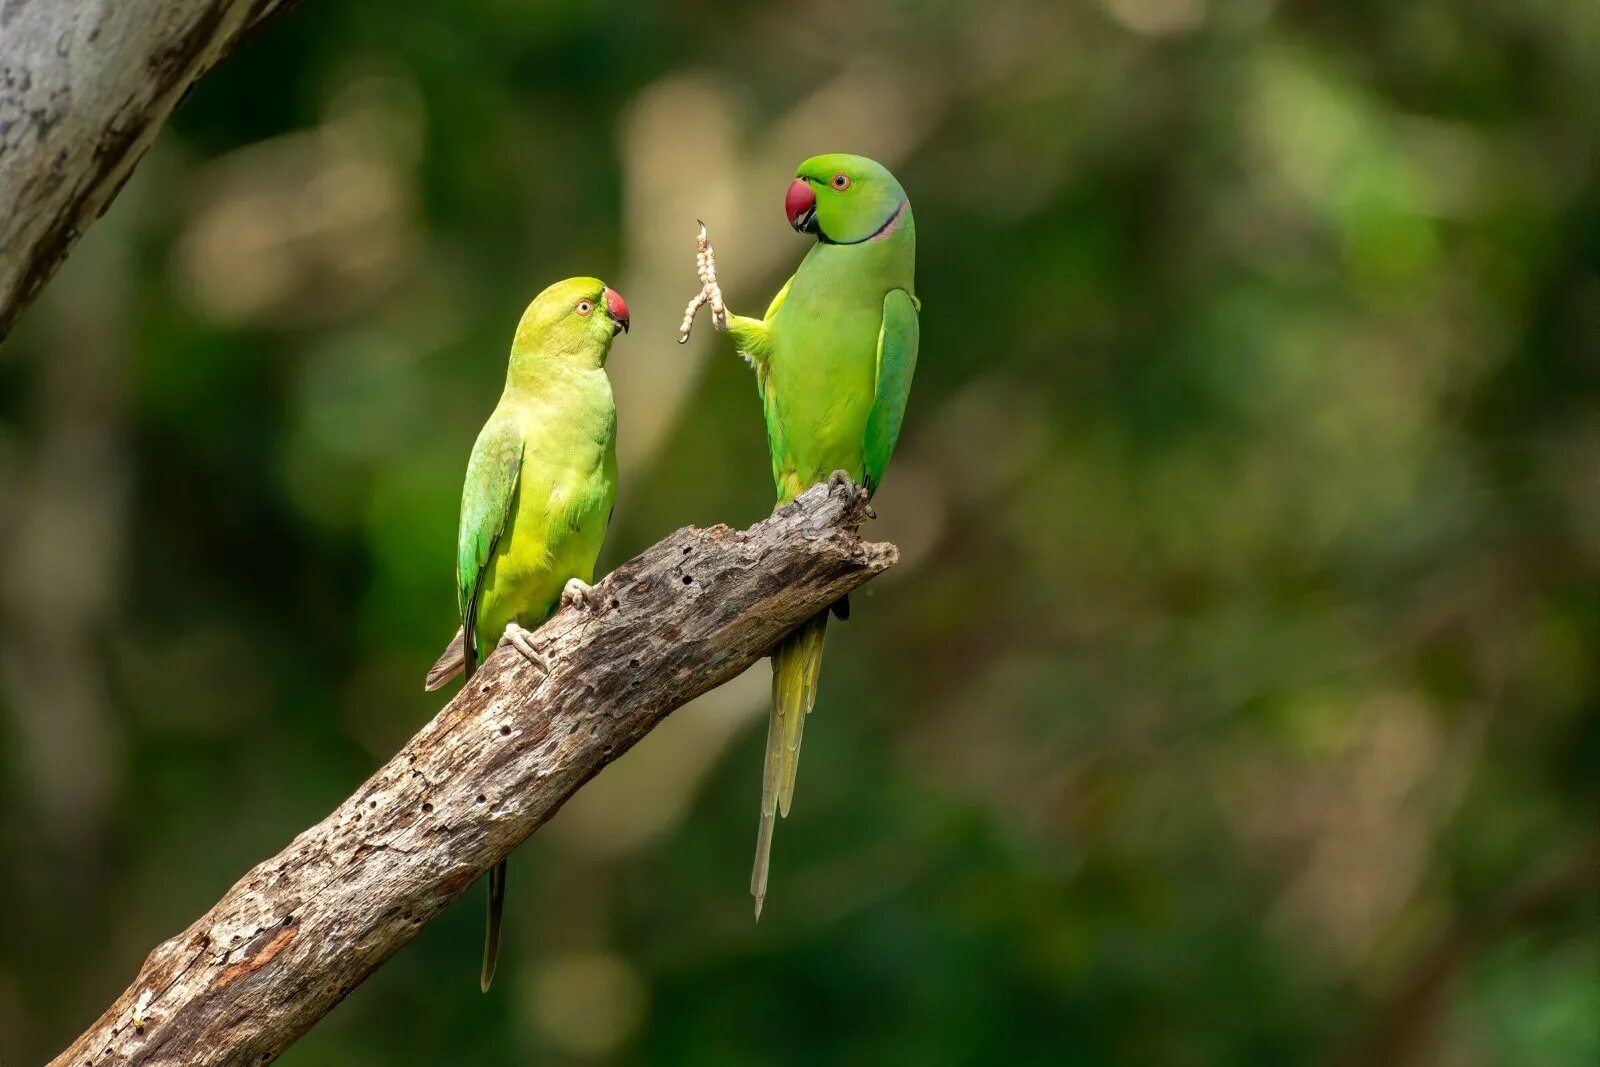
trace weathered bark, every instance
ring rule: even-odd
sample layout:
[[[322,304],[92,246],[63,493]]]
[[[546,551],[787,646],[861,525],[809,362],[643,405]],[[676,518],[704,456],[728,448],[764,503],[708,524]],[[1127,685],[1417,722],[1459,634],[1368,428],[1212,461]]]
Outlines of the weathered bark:
[[[563,610],[537,633],[551,672],[545,675],[504,644],[453,700],[392,759],[328,817],[246,875],[203,918],[152,951],[132,985],[55,1063],[59,1067],[111,1064],[260,1064],[276,1057],[487,870],[537,829],[583,784],[677,707],[745,670],[794,626],[895,562],[892,545],[863,543],[857,531],[866,509],[864,494],[819,486],[750,530],[685,528],[618,569],[597,587],[594,608]]]
[[[0,342],[85,230],[104,211],[185,91],[266,17],[295,0],[0,0]]]

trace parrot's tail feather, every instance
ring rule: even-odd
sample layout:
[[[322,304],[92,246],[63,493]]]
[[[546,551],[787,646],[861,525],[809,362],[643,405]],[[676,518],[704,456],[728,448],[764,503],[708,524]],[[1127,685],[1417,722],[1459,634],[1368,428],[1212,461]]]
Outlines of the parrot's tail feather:
[[[488,993],[495,971],[499,952],[505,897],[507,862],[503,860],[491,870],[489,877],[489,896],[486,935],[480,983],[481,992]]]
[[[458,631],[427,673],[424,690],[430,692],[438,689],[455,677],[463,672],[465,665],[465,656],[462,630],[458,628]]]
[[[754,918],[759,922],[766,894],[772,838],[776,814],[774,809],[764,805],[761,814],[751,886],[751,892],[754,899]]]
[[[759,831],[751,887],[758,919],[767,889],[774,821],[777,815],[788,816],[792,801],[805,720],[816,700],[828,612],[819,612],[781,642],[773,651],[772,703],[765,757]]]

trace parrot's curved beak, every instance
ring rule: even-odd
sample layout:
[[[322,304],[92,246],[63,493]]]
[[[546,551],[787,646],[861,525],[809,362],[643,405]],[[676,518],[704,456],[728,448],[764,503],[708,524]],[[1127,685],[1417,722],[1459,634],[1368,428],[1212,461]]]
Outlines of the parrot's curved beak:
[[[785,211],[791,225],[797,232],[817,234],[819,230],[816,214],[816,196],[810,185],[805,179],[797,178],[790,186],[785,199]]]
[[[629,310],[626,302],[620,293],[606,286],[604,293],[608,311],[613,321],[613,336],[619,333],[628,331],[630,323]]]

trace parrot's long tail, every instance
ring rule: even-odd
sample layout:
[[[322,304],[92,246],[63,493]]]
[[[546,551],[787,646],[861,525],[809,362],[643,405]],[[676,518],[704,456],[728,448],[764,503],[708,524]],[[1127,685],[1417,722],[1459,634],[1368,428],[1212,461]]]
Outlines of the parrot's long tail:
[[[485,942],[480,981],[480,989],[487,994],[495,972],[499,951],[504,908],[507,871],[506,860],[501,860],[489,873],[489,895]],[[464,628],[458,628],[457,632],[428,673],[425,685],[427,691],[435,690],[459,674],[470,679],[477,666],[477,656],[464,639]]]
[[[462,629],[458,628],[455,635],[427,673],[424,690],[431,692],[437,690],[450,680],[463,672],[465,665],[465,653]]]
[[[819,612],[781,642],[772,653],[772,701],[765,755],[759,831],[751,883],[756,919],[760,917],[768,883],[771,844],[776,815],[788,816],[792,800],[805,720],[814,705],[818,688],[828,611]]]
[[[503,859],[491,871],[489,877],[489,893],[487,925],[480,983],[481,992],[488,993],[494,974],[499,952],[505,897],[507,863]]]

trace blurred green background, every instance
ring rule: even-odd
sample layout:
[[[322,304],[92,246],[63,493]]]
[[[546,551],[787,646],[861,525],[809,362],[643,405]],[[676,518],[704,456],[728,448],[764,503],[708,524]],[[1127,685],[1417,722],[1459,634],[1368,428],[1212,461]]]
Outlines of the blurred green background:
[[[1593,936],[1600,867],[1600,407],[1600,20],[1591,1],[1013,0],[811,4],[313,0],[268,27],[192,91],[122,194],[0,352],[0,1061],[33,1064],[60,1050],[131,978],[145,953],[344,797],[441,705],[420,680],[454,623],[452,543],[465,458],[501,386],[510,334],[526,300],[556,277],[597,273],[629,297],[635,328],[612,352],[624,487],[604,569],[684,523],[753,523],[771,507],[764,437],[750,373],[704,323],[689,347],[673,343],[692,274],[694,219],[708,221],[732,305],[757,312],[805,250],[780,210],[793,166],[814,151],[863,151],[896,169],[917,205],[924,348],[906,429],[869,535],[898,541],[904,558],[835,629],[792,818],[780,828],[765,918],[753,925],[746,885],[756,824],[766,667],[683,710],[591,785],[513,860],[502,977],[480,996],[481,887],[435,922],[282,1059],[297,1066],[413,1063],[1591,1066],[1600,1061],[1600,993]]]

